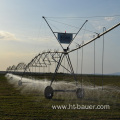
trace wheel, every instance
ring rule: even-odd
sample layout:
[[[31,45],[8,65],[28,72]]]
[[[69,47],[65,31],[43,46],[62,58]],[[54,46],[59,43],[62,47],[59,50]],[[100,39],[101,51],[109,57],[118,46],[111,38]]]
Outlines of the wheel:
[[[54,91],[53,93],[53,88],[51,86],[47,86],[44,91],[45,98],[50,99],[52,99],[53,95]]]
[[[20,79],[18,82],[19,87],[20,86],[22,86],[22,81]]]
[[[84,96],[84,89],[80,88],[77,88],[76,92],[77,98],[83,98]]]
[[[10,80],[14,79],[12,78],[14,77],[10,77]]]

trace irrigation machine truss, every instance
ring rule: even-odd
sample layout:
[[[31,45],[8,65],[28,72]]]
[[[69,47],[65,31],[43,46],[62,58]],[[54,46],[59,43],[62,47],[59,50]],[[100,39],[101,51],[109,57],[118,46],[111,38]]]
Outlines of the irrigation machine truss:
[[[43,67],[43,68],[51,65],[53,62],[58,64],[57,65],[55,71],[52,77],[52,79],[50,85],[45,88],[44,93],[45,98],[50,99],[52,99],[54,92],[75,92],[77,96],[77,98],[83,98],[84,96],[84,89],[82,87],[78,87],[78,83],[75,73],[74,75],[74,71],[70,58],[69,53],[70,53],[77,50],[82,48],[83,47],[99,38],[105,34],[109,32],[120,25],[120,23],[119,23],[107,30],[103,31],[103,33],[99,34],[97,34],[97,36],[87,42],[77,46],[77,48],[70,50],[69,49],[69,48],[71,44],[88,20],[86,20],[76,33],[64,33],[54,32],[48,22],[44,16],[43,17],[43,18],[52,32],[55,37],[63,50],[63,51],[60,52],[56,50],[54,51],[49,50],[44,52],[40,53],[31,60],[27,65],[24,63],[20,63],[16,66],[14,65],[7,68],[7,72],[10,73],[14,73],[20,70],[24,71],[22,73],[22,75],[21,80],[18,81],[18,85],[21,86],[23,82],[22,83],[22,78],[25,72],[28,74],[32,73],[31,72],[30,68],[33,67]],[[55,90],[52,88],[52,84],[55,79],[56,76],[60,67],[60,66],[64,68],[66,70],[72,75],[73,75],[73,79],[75,80],[76,84],[76,89],[72,90]],[[62,66],[62,62],[65,57],[70,69],[70,70],[63,65]],[[62,44],[67,44],[67,46],[65,49]]]

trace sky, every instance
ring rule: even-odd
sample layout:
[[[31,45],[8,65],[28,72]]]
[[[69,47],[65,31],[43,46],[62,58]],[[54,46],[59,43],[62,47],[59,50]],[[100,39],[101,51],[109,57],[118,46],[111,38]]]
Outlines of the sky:
[[[103,27],[106,27],[107,29],[120,22],[120,0],[0,0],[0,71],[6,70],[7,67],[14,65],[16,65],[21,62],[25,62],[26,64],[31,61],[32,58],[39,53],[45,50],[51,49],[52,50],[57,49],[61,50],[60,46],[54,37],[52,33],[43,19],[42,16],[45,16],[52,27],[55,31],[59,29],[63,32],[63,31],[72,32],[77,31],[76,28],[81,26],[88,18],[88,23],[82,28],[99,33],[101,33]],[[105,47],[104,70],[105,73],[109,73],[120,72],[120,58],[119,54],[120,49],[119,44],[120,46],[120,26],[106,35],[105,36]],[[93,73],[93,52],[94,54],[93,47],[93,43],[89,44],[91,45],[85,46],[84,51],[84,56],[83,73]],[[102,39],[101,37],[96,43],[96,73],[101,73]],[[93,35],[93,32],[87,32],[83,30],[77,37],[75,42],[81,44],[82,40],[86,41],[91,39]],[[74,69],[76,70],[76,58],[77,52],[70,54]],[[80,69],[81,63],[81,50],[79,50],[79,65],[78,72],[80,73],[81,67]],[[61,26],[60,22],[65,23],[75,26],[77,27],[73,29],[63,24]],[[72,44],[71,49],[75,47],[75,43]],[[93,16],[104,16],[96,18],[97,17],[89,18]],[[74,21],[73,18],[77,18]],[[54,22],[58,20],[59,22]]]

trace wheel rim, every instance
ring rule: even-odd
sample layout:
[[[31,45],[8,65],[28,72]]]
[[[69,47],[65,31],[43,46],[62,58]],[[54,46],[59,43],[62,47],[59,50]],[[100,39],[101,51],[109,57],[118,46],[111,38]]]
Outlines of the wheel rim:
[[[52,99],[53,95],[53,88],[51,86],[47,86],[45,89],[44,93],[45,97],[45,98],[50,99]]]

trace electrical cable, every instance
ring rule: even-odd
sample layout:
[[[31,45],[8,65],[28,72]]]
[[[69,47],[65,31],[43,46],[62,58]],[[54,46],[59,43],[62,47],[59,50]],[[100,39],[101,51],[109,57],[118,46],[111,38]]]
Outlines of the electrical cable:
[[[48,18],[52,18],[56,19],[54,18],[59,19],[63,19],[64,18],[69,19],[73,18],[71,19],[75,19],[88,18],[95,18],[108,17],[120,17],[120,15],[112,15],[108,16],[94,16],[82,17],[45,17]]]
[[[102,91],[103,89],[103,81],[104,77],[103,74],[104,70],[103,72],[104,66],[104,34],[103,36],[103,44],[102,57]],[[107,31],[106,30],[105,26],[104,28],[103,26],[103,32]]]
[[[77,51],[77,62],[76,71],[76,75],[78,72],[78,49]],[[77,47],[77,46],[76,45],[76,47]]]
[[[94,89],[95,87],[95,40],[94,42]]]
[[[82,75],[83,73],[83,48],[82,46],[82,51],[81,64],[81,87],[82,89],[82,85],[83,79],[82,81],[83,77]],[[83,42],[84,42],[84,41],[83,40]]]
[[[72,27],[78,29],[80,28],[66,23],[65,23],[54,20],[48,19],[51,21],[52,21],[62,24],[66,25],[70,27]],[[96,33],[94,31],[88,30],[83,28],[82,30],[89,31],[87,32]],[[51,25],[53,26],[52,23]],[[54,27],[56,28],[55,25]]]

